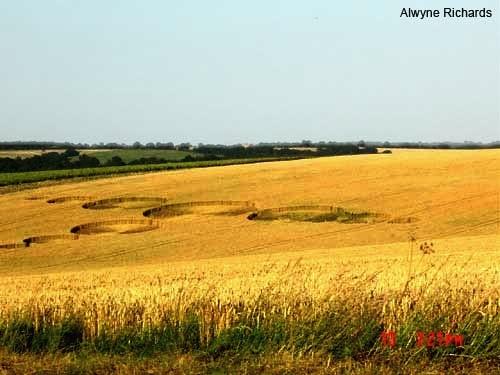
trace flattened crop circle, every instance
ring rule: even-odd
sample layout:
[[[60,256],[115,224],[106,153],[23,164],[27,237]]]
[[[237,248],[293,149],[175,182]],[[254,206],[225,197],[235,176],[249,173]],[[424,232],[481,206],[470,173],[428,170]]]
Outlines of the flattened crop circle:
[[[113,198],[98,200],[84,203],[82,206],[85,209],[108,209],[121,207],[122,208],[146,208],[154,206],[159,204],[161,205],[167,203],[167,199],[160,197],[116,197]]]
[[[32,201],[40,200],[44,200],[49,199],[49,196],[43,195],[39,196],[30,196],[25,198],[25,200]]]
[[[211,213],[218,215],[238,215],[255,210],[255,204],[250,201],[228,201],[221,200],[217,201],[198,201],[170,204],[149,209],[143,212],[143,216],[148,217],[155,217],[159,218],[164,217],[169,217],[183,215],[195,212],[199,209],[209,207],[219,211],[216,213]]]
[[[335,222],[347,224],[364,223],[372,223],[384,221],[386,217],[384,214],[348,209],[341,207],[322,205],[305,205],[301,206],[292,206],[273,208],[252,212],[247,218],[250,220],[286,220],[308,222]]]
[[[158,229],[160,226],[158,222],[151,219],[116,219],[114,220],[109,220],[97,222],[93,222],[79,225],[71,228],[70,232],[79,235],[92,235],[106,233],[112,233],[125,234],[140,233]]]
[[[52,198],[47,200],[47,203],[52,204],[56,204],[68,202],[73,201],[86,201],[90,200],[95,199],[94,197],[84,196],[63,196],[65,197]]]
[[[0,249],[8,250],[11,249],[24,248],[28,246],[24,243],[10,243],[8,244],[0,244]]]
[[[28,247],[32,244],[41,244],[53,241],[60,240],[76,240],[80,237],[79,236],[75,234],[59,234],[55,235],[48,235],[34,236],[23,239],[23,244],[24,242],[25,247]]]
[[[419,219],[415,217],[397,217],[388,221],[388,223],[393,224],[408,224],[413,223],[419,221]]]

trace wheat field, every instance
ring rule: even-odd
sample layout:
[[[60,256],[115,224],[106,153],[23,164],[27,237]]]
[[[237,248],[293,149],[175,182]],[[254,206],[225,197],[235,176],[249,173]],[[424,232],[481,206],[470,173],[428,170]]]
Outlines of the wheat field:
[[[455,331],[465,336],[465,348],[447,348],[440,354],[480,358],[500,357],[500,240],[499,236],[500,150],[394,150],[392,154],[347,156],[164,172],[57,185],[0,195],[0,265],[1,325],[5,340],[13,341],[10,329],[23,320],[34,335],[62,325],[69,318],[78,320],[77,342],[115,350],[132,337],[141,337],[142,348],[148,345],[179,350],[207,350],[213,354],[250,348],[256,351],[281,351],[334,358],[385,353],[378,340],[381,330],[398,331],[398,347],[415,354],[415,330]],[[28,350],[36,344],[18,339],[21,350]],[[258,220],[260,212],[267,213],[266,220]]]

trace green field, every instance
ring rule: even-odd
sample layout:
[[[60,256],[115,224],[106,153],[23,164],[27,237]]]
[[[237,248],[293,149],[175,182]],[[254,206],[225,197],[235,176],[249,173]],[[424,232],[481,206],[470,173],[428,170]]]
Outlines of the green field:
[[[58,180],[76,178],[83,178],[101,176],[107,176],[121,174],[140,173],[166,170],[196,168],[237,164],[244,164],[271,161],[299,159],[295,157],[289,158],[256,158],[234,159],[203,161],[185,162],[172,162],[159,164],[139,165],[132,165],[109,167],[88,168],[61,170],[36,171],[32,172],[8,173],[0,173],[0,186],[6,186],[27,183],[32,183],[50,180]]]
[[[150,149],[114,149],[112,150],[80,150],[80,154],[86,154],[90,156],[95,157],[103,164],[115,156],[120,157],[125,163],[129,163],[130,161],[142,158],[149,158],[154,157],[171,161],[178,161],[189,155],[193,156],[200,155],[193,152],[172,150]]]
[[[196,156],[198,153],[187,151],[169,150],[157,149],[78,149],[79,153],[98,158],[102,164],[106,162],[115,156],[119,156],[126,163],[137,159],[154,157],[171,161],[177,161],[182,159],[188,155]],[[64,149],[48,149],[43,151],[40,149],[38,150],[0,150],[0,158],[22,158],[22,159],[39,155],[50,152],[64,152]]]

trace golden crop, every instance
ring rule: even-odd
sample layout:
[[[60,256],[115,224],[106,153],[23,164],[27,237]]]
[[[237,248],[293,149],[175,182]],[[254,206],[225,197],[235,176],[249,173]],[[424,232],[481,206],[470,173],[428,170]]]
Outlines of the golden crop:
[[[21,243],[23,239],[35,236],[66,235],[60,238],[52,237],[26,247],[0,250],[0,321],[6,322],[21,313],[30,317],[38,327],[41,321],[56,322],[70,314],[84,315],[86,338],[97,337],[102,329],[116,331],[135,324],[146,330],[168,319],[181,320],[194,311],[202,318],[201,335],[207,342],[243,316],[263,321],[277,314],[285,319],[298,321],[320,315],[336,300],[349,301],[350,308],[360,310],[375,307],[385,328],[395,327],[417,311],[437,320],[443,314],[458,324],[472,314],[497,320],[500,307],[499,179],[500,173],[500,150],[473,151],[395,150],[392,155],[370,155],[326,158],[157,173],[58,185],[0,196],[0,244]],[[319,222],[306,220],[312,213],[273,220],[247,220],[251,211],[298,206],[330,206],[352,211],[377,214],[377,220],[351,222],[338,220]],[[141,216],[144,210],[158,206],[156,198],[165,198],[175,209],[172,214],[150,219]],[[150,201],[116,200],[95,209],[82,208],[88,197],[98,200],[120,197],[150,197]],[[78,233],[77,239],[68,238],[71,229],[90,222],[98,229]],[[253,202],[246,206],[224,202]],[[140,220],[140,230],[134,229],[135,220]],[[208,201],[214,204],[189,204]]]

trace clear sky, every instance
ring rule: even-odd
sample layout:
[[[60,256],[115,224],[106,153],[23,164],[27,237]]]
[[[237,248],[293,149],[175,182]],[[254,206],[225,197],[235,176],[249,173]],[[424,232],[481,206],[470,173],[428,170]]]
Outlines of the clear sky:
[[[271,141],[357,141],[361,139],[376,141],[492,141],[500,139],[500,8],[498,0],[441,1],[437,0],[380,1],[284,0],[197,0],[108,0],[0,0],[0,141],[26,140],[86,142],[154,142],[229,143]],[[493,9],[493,17],[488,19],[457,19],[412,20],[399,17],[402,7],[441,9],[446,6]]]

